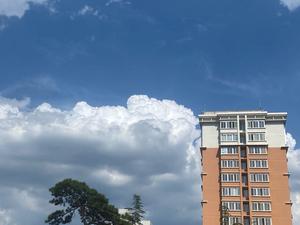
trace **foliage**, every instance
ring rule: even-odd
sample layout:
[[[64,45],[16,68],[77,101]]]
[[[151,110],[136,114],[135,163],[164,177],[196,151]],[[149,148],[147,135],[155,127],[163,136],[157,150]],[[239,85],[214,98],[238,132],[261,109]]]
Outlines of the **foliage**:
[[[142,225],[141,221],[144,217],[145,212],[143,208],[143,204],[140,196],[136,194],[134,194],[133,196],[132,209],[131,207],[132,224],[137,225]]]
[[[109,204],[108,200],[103,194],[99,193],[94,189],[92,189],[87,185],[85,183],[70,179],[66,179],[60,182],[59,182],[53,187],[49,189],[53,197],[49,202],[54,205],[63,207],[63,209],[57,210],[49,215],[45,222],[51,225],[55,225],[66,224],[71,222],[75,214],[79,214],[82,224],[87,225],[129,225],[129,223],[122,219],[118,213],[118,211],[113,205]]]
[[[133,225],[134,224],[132,215],[131,214],[131,208],[126,208],[130,211],[129,212],[124,214],[124,215],[121,216],[122,219],[126,221],[131,225]]]

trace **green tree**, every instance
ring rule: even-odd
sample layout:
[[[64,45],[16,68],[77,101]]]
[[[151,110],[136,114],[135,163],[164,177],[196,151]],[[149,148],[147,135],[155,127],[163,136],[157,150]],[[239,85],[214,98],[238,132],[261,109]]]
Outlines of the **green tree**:
[[[131,207],[132,224],[137,225],[142,225],[142,223],[141,222],[144,217],[145,212],[144,210],[142,201],[140,196],[136,194],[133,195],[132,209]]]
[[[102,194],[91,188],[85,183],[70,179],[66,179],[60,182],[59,182],[53,187],[49,189],[53,197],[49,202],[57,206],[61,206],[62,208],[50,214],[44,223],[48,223],[51,225],[55,225],[66,224],[71,222],[75,214],[79,214],[82,224],[87,225],[129,225],[129,223],[121,218],[118,212],[117,208],[110,204],[107,198]]]

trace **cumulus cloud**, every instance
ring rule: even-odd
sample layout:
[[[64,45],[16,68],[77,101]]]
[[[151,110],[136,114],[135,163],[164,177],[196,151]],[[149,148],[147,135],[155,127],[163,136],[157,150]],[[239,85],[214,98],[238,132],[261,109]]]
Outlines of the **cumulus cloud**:
[[[78,102],[71,110],[63,110],[52,106],[48,103],[44,103],[33,109],[28,111],[29,100],[20,101],[0,98],[0,177],[1,181],[0,192],[0,207],[3,217],[0,213],[0,222],[6,218],[9,225],[29,224],[34,225],[41,224],[47,215],[52,209],[48,203],[49,197],[48,188],[59,180],[70,177],[84,181],[109,197],[115,205],[122,207],[129,206],[132,194],[137,193],[141,194],[150,217],[155,224],[191,225],[200,222],[200,186],[198,144],[199,132],[196,128],[197,120],[192,111],[170,100],[159,100],[141,95],[136,95],[129,98],[126,106],[104,106],[94,107],[85,102]],[[23,215],[33,215],[24,222]],[[14,221],[7,220],[14,217]],[[164,215],[174,215],[169,217]]]
[[[21,18],[30,7],[30,4],[44,4],[49,0],[0,0],[0,15],[6,16],[9,17],[15,16]]]
[[[128,207],[133,193],[141,194],[146,206],[149,218],[156,224],[191,225],[200,223],[201,214],[200,203],[200,194],[199,141],[199,131],[196,127],[198,121],[191,110],[170,100],[159,100],[141,95],[136,95],[129,98],[126,106],[92,106],[85,102],[78,102],[70,111],[54,107],[45,102],[29,111],[30,99],[17,100],[0,97],[0,177],[1,181],[0,190],[0,225],[15,225],[26,224],[37,225],[43,223],[45,218],[53,209],[48,202],[50,198],[48,188],[60,180],[69,177],[87,182],[91,186],[108,196],[114,204],[120,207]],[[285,137],[289,148],[288,155],[289,169],[292,174],[290,183],[292,192],[294,224],[300,223],[300,173],[298,172],[300,164],[300,152],[296,147],[296,141],[289,132]]]
[[[293,216],[293,223],[295,224],[299,224],[300,222],[300,191],[299,187],[300,183],[300,170],[299,172],[300,164],[300,149],[296,149],[296,141],[290,133],[287,133],[286,137],[287,143],[289,147],[288,155],[288,162],[289,170],[291,173],[290,185],[291,187],[291,196],[293,204],[292,210]]]
[[[299,7],[300,5],[300,0],[281,0],[281,4],[285,6],[291,11],[292,11]]]

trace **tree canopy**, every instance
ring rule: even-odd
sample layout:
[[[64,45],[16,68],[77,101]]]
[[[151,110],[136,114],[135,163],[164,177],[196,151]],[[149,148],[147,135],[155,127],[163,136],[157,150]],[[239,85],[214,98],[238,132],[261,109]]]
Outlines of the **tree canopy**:
[[[145,212],[144,210],[142,201],[140,196],[136,194],[133,195],[132,209],[132,213],[131,213],[133,224],[138,225],[142,225],[142,223],[141,222],[144,217]]]
[[[60,182],[59,182],[53,187],[49,189],[53,197],[49,202],[57,206],[61,206],[62,208],[51,213],[46,220],[45,223],[49,223],[51,225],[55,225],[66,224],[71,222],[75,214],[78,214],[83,225],[105,225],[109,224],[114,225],[130,225],[126,220],[122,219],[118,212],[118,209],[111,205],[106,197],[102,194],[91,188],[85,183],[70,179],[66,179]]]

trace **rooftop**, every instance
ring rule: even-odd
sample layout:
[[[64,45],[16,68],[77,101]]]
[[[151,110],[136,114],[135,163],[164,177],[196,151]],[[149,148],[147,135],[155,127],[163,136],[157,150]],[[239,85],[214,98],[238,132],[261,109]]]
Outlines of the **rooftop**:
[[[270,112],[263,110],[239,110],[237,111],[211,111],[203,112],[198,116],[201,117],[214,117],[224,115],[258,115],[275,116],[287,116],[287,112]]]

